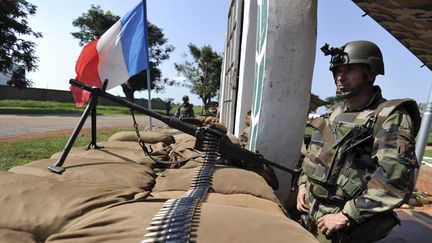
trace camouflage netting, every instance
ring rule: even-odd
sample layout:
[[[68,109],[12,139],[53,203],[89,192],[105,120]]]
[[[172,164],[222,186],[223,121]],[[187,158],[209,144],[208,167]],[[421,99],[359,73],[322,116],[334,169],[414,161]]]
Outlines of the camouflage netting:
[[[136,141],[136,135],[131,132],[123,132],[115,134],[106,142],[100,143],[105,148],[86,150],[82,148],[72,148],[64,164],[65,172],[60,175],[49,172],[46,168],[57,161],[62,153],[56,153],[49,159],[44,159],[11,168],[8,172],[0,172],[0,237],[0,242],[54,242],[58,243],[75,242],[139,242],[143,240],[152,219],[167,199],[183,197],[189,186],[197,167],[203,163],[200,152],[194,149],[195,138],[175,131],[170,133],[144,132],[140,135],[147,142],[146,146],[153,149],[152,156],[158,160],[180,161],[181,163],[162,168],[145,155]],[[272,189],[261,176],[254,172],[223,165],[217,165],[213,174],[213,183],[203,203],[199,204],[198,213],[194,218],[192,238],[198,242],[315,242],[315,238],[295,222],[287,218]],[[231,141],[238,143],[232,136]]]
[[[351,0],[368,14],[373,19],[377,22],[397,39],[417,57],[432,71],[432,35],[431,31],[432,27],[432,13],[431,8],[432,4],[430,0],[400,0],[396,1],[392,0],[382,0],[378,1],[370,0]]]

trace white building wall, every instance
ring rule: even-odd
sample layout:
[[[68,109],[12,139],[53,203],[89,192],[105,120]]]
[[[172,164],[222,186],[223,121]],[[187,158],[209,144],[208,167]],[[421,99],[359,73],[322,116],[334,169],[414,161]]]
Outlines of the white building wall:
[[[241,135],[246,126],[245,119],[247,112],[251,110],[253,88],[254,84],[255,62],[256,36],[257,10],[257,0],[245,0],[244,3],[243,23],[241,44],[241,48],[239,70],[239,78],[236,110],[235,119],[235,127],[234,134],[237,138]]]
[[[220,118],[227,128],[228,132],[234,133],[234,121],[236,110],[238,79],[240,51],[240,37],[242,25],[243,7],[243,0],[233,0],[228,15],[227,36],[224,54],[224,62],[221,84],[219,105],[220,103]]]

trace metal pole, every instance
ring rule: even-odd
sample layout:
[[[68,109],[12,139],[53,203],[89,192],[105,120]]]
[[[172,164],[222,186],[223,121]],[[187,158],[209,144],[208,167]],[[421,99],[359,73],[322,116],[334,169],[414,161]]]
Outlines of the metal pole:
[[[90,113],[96,105],[98,97],[99,96],[95,94],[91,94],[89,103],[88,104],[85,110],[80,119],[78,124],[72,134],[67,143],[61,156],[56,163],[48,167],[50,171],[55,173],[60,174],[65,170],[62,166],[73,145],[87,118]]]
[[[148,108],[151,112],[152,109],[151,100],[151,90],[150,73],[150,66],[149,64],[147,71],[147,81],[148,97]],[[149,116],[149,127],[151,130],[152,126],[152,118],[153,117]]]
[[[429,93],[428,103],[427,101],[425,112],[424,110],[424,112],[422,118],[422,120],[419,132],[417,139],[416,148],[416,157],[417,155],[419,170],[423,159],[424,151],[427,144],[427,142],[430,130],[430,127],[432,119],[432,86]],[[418,176],[418,170],[416,173],[416,180]]]
[[[149,43],[148,36],[148,26],[147,17],[145,17],[144,23],[145,25],[146,38],[147,44],[146,42],[147,50],[147,81],[148,99],[148,108],[151,112],[152,109],[151,100],[151,82],[150,77],[151,77],[150,73],[151,68],[150,63],[150,57],[148,54]],[[152,119],[150,115],[149,117],[149,127],[151,130],[152,126]],[[145,16],[148,16],[147,15],[147,6],[148,5],[144,4],[144,10]]]
[[[88,150],[92,147],[95,149],[103,148],[103,146],[99,146],[95,143],[97,143],[97,125],[96,121],[97,115],[97,107],[98,97],[96,97],[95,100],[95,104],[91,112],[91,141],[89,145],[87,146],[87,150]],[[105,91],[107,87],[108,81],[108,79],[105,79],[102,86],[102,90]]]

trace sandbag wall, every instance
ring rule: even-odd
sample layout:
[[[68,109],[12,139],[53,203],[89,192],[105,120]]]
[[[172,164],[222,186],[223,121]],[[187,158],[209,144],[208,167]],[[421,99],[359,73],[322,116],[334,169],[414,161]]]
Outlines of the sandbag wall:
[[[61,153],[54,154],[51,158],[35,161],[25,165],[13,167],[7,172],[0,172],[0,242],[48,242],[52,243],[81,242],[138,242],[143,241],[154,216],[160,209],[165,201],[169,199],[182,197],[188,189],[196,168],[203,162],[199,151],[194,149],[195,138],[169,129],[169,132],[143,132],[141,136],[152,151],[152,155],[156,160],[171,161],[187,160],[188,161],[168,168],[156,165],[152,159],[145,155],[137,142],[133,132],[123,132],[113,135],[107,142],[97,143],[104,148],[87,150],[83,148],[72,148],[64,164],[65,172],[60,175],[49,172],[46,168],[57,161]],[[221,165],[217,165],[213,174],[213,183],[206,198],[199,206],[199,213],[195,219],[190,241],[202,242],[315,242],[314,237],[296,223],[286,217],[275,194],[262,177],[251,171]]]

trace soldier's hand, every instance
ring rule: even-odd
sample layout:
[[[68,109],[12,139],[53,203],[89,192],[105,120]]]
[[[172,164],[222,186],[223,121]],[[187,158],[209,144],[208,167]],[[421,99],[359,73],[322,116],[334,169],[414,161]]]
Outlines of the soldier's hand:
[[[297,209],[301,212],[308,212],[309,207],[308,206],[305,202],[306,189],[306,185],[305,184],[301,184],[300,186],[299,184],[297,199]]]
[[[317,226],[320,231],[325,235],[331,236],[333,233],[342,229],[348,224],[349,220],[346,216],[340,212],[338,213],[325,215],[318,219],[318,223]]]

